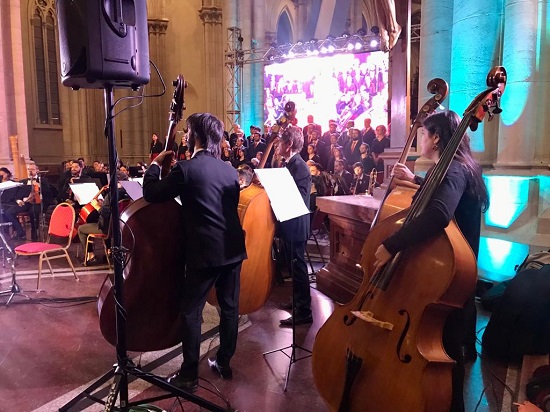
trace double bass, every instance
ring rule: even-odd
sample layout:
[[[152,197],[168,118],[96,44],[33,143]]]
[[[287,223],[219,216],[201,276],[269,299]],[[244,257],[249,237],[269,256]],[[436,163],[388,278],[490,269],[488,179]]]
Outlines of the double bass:
[[[315,383],[323,399],[332,411],[390,411],[395,412],[448,411],[451,400],[451,374],[454,362],[445,352],[442,342],[442,329],[448,314],[452,309],[462,307],[475,288],[477,270],[475,256],[453,220],[441,234],[421,244],[413,245],[396,255],[378,272],[374,271],[375,258],[374,253],[383,240],[416,217],[424,210],[446,173],[467,128],[475,130],[488,111],[490,118],[501,111],[499,101],[506,82],[506,73],[503,67],[494,67],[487,76],[488,89],[478,95],[466,110],[463,119],[409,209],[393,214],[375,226],[368,235],[363,248],[362,265],[365,275],[359,291],[349,304],[338,307],[318,332],[313,348],[313,371]]]
[[[181,207],[175,200],[159,203],[148,203],[142,198],[128,205],[120,216],[122,247],[128,251],[128,258],[124,265],[124,304],[126,320],[126,342],[128,350],[142,352],[166,349],[181,342],[180,332],[182,323],[180,312],[181,271],[183,263],[180,259],[182,255],[181,247],[183,243],[181,226],[183,222]],[[116,329],[114,283],[112,278],[107,278],[99,291],[98,306],[101,333],[109,343],[116,346]],[[175,88],[170,108],[170,120],[165,149],[172,150],[176,126],[181,119],[184,108],[184,90],[186,86],[183,76],[179,75],[174,82]],[[161,177],[166,176],[170,170],[171,156],[166,156],[163,162]]]
[[[250,314],[260,309],[265,303],[270,294],[273,281],[274,265],[271,252],[276,223],[271,208],[268,196],[264,189],[255,178],[249,186],[241,190],[239,198],[238,211],[239,217],[245,236],[245,244],[248,257],[242,262],[240,279],[239,315]],[[263,168],[276,141],[280,130],[284,130],[291,122],[295,114],[295,106],[293,102],[288,102],[285,106],[285,112],[279,120],[268,141],[261,160],[257,168]],[[211,305],[218,306],[215,290],[210,290],[207,300]]]

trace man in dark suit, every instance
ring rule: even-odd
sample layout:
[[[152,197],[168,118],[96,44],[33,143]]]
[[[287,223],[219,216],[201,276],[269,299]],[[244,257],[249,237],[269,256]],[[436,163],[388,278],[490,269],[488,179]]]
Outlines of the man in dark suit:
[[[349,131],[351,139],[346,144],[344,147],[344,156],[349,163],[349,164],[353,164],[360,161],[361,157],[360,147],[363,142],[361,140],[360,131],[355,128],[350,128]]]
[[[221,141],[223,134],[223,123],[210,113],[196,113],[186,119],[189,132],[188,146],[195,149],[190,160],[178,162],[166,177],[159,179],[162,161],[170,151],[163,151],[150,166],[144,177],[143,193],[146,201],[153,202],[163,202],[179,195],[182,203],[183,227],[169,230],[183,230],[185,242],[182,247],[185,253],[184,285],[181,302],[181,310],[184,322],[182,333],[183,362],[179,373],[169,379],[169,383],[182,389],[193,391],[198,387],[198,370],[200,347],[200,330],[202,314],[208,292],[214,285],[221,310],[220,323],[220,345],[215,358],[208,358],[209,366],[224,379],[232,379],[232,372],[229,363],[235,352],[238,330],[239,277],[241,264],[246,255],[244,236],[237,211],[240,191],[236,170],[221,160]]]
[[[305,257],[305,249],[310,233],[310,214],[279,223],[279,234],[284,243],[287,265],[291,270],[294,294],[293,299],[296,311],[294,322],[297,325],[312,323],[311,301],[309,279]],[[310,195],[312,178],[308,166],[299,154],[304,143],[302,131],[297,127],[290,126],[282,133],[279,144],[280,155],[285,159],[286,166],[294,180],[305,204],[309,209],[310,201]],[[281,326],[292,326],[293,321],[292,316],[280,321]],[[292,302],[281,306],[284,310],[292,310]]]
[[[266,145],[265,143],[261,141],[261,137],[260,132],[259,130],[254,130],[252,137],[252,141],[249,146],[247,152],[247,159],[248,161],[255,157],[256,157],[258,152],[262,152],[263,153],[266,149]]]

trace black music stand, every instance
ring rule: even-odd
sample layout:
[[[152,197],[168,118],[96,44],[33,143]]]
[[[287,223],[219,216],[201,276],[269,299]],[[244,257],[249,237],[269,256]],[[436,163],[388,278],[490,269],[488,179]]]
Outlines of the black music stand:
[[[14,253],[6,239],[4,233],[4,227],[11,227],[11,222],[4,222],[3,220],[4,212],[2,206],[2,193],[6,190],[14,188],[22,184],[10,182],[7,186],[5,183],[0,183],[0,238],[1,242],[0,246],[3,256],[3,265],[5,268],[6,251],[8,254],[7,259],[10,264],[11,272],[12,273],[10,289],[0,291],[0,296],[10,295],[5,305],[8,307],[15,295],[21,295],[29,299],[27,295],[23,294],[22,290],[16,281],[16,277]]]
[[[105,405],[105,412],[115,411],[129,412],[132,407],[177,396],[183,398],[208,410],[216,412],[223,412],[227,410],[191,393],[180,389],[170,384],[166,380],[151,373],[142,370],[133,364],[127,353],[125,311],[123,305],[123,273],[124,251],[121,245],[122,241],[120,224],[112,224],[112,251],[114,263],[114,289],[116,317],[116,330],[117,342],[116,346],[117,362],[111,370],[106,373],[95,382],[58,410],[61,411],[70,411],[72,407],[87,399]],[[111,180],[109,185],[111,204],[117,205],[119,200],[118,191],[118,180],[116,172],[117,155],[114,127],[113,85],[105,86],[104,93],[106,116],[106,126],[105,133],[108,140],[109,166],[111,173]],[[133,402],[128,401],[128,390],[129,376],[141,379],[167,392],[166,394]],[[107,397],[105,401],[94,395],[101,387],[112,379]],[[117,207],[111,207],[111,222],[120,222],[120,212]],[[118,397],[120,406],[115,406]]]
[[[310,210],[305,205],[298,189],[287,168],[276,168],[274,169],[260,169],[256,170],[260,181],[265,189],[276,217],[277,221],[282,222],[308,214],[309,219]],[[291,367],[294,363],[312,356],[312,352],[309,350],[300,346],[296,342],[296,330],[295,326],[296,312],[296,288],[294,278],[294,267],[295,261],[292,257],[294,243],[292,234],[291,233],[290,246],[291,251],[285,251],[285,256],[290,253],[290,265],[289,269],[292,281],[292,343],[287,346],[262,353],[265,356],[277,352],[281,352],[289,359],[289,363],[284,388],[285,392],[287,389]],[[299,349],[308,354],[297,358],[296,350]],[[290,348],[290,354],[284,351]]]

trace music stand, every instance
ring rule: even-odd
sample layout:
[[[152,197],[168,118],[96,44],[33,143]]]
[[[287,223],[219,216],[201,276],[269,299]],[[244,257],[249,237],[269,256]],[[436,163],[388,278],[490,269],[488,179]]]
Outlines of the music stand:
[[[9,181],[0,183],[0,238],[1,242],[0,249],[2,249],[4,259],[3,264],[5,267],[5,252],[9,253],[7,258],[10,263],[12,276],[10,289],[0,291],[0,296],[10,295],[5,305],[5,306],[9,306],[14,296],[20,294],[29,299],[27,295],[23,294],[22,290],[16,281],[15,263],[14,254],[12,249],[5,238],[4,231],[4,227],[11,227],[11,222],[3,222],[3,217],[4,213],[2,205],[2,193],[6,190],[22,185],[23,184]]]
[[[284,222],[302,216],[310,214],[290,173],[287,168],[274,168],[272,169],[259,169],[255,170],[262,185],[265,189],[277,221]],[[265,356],[279,351],[289,358],[289,363],[283,391],[287,390],[290,372],[292,364],[312,356],[312,352],[309,350],[300,346],[296,342],[296,329],[295,321],[297,312],[296,309],[296,289],[294,277],[294,260],[292,256],[294,248],[293,243],[293,236],[291,232],[290,247],[290,252],[291,256],[289,269],[292,281],[292,343],[287,346],[262,353]],[[297,348],[308,353],[301,357],[297,357],[296,352]],[[291,349],[290,355],[284,351]]]

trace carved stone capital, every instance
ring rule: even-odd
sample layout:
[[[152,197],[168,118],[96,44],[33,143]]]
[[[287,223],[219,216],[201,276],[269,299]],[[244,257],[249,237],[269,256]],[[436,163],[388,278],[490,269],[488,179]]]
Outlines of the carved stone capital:
[[[168,26],[169,20],[167,19],[148,19],[148,32],[149,34],[158,35],[166,34],[166,33]]]
[[[203,22],[203,24],[222,24],[222,9],[217,7],[202,7],[199,11],[199,16]]]

